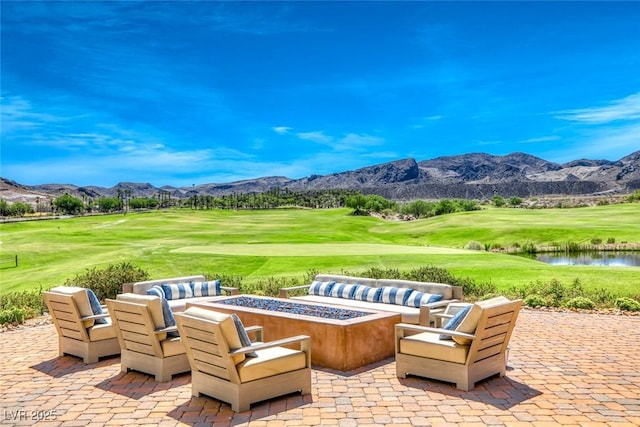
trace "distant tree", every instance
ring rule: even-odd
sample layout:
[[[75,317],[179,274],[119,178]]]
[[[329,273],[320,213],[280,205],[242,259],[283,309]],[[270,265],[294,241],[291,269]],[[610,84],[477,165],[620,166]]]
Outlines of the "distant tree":
[[[27,203],[21,202],[16,202],[11,205],[10,211],[12,216],[19,216],[21,217],[29,213],[34,213],[34,209],[32,205]]]
[[[416,218],[434,216],[434,204],[423,200],[416,200],[403,206],[401,210],[403,214],[411,215]]]
[[[11,214],[11,208],[7,201],[3,199],[0,199],[0,216],[10,216]]]
[[[512,206],[518,206],[522,204],[522,199],[514,196],[509,198],[509,204]]]
[[[367,213],[366,209],[367,199],[368,198],[361,194],[357,194],[352,196],[347,197],[345,201],[345,206],[349,208],[354,209],[354,215],[362,215]]]
[[[454,201],[447,199],[443,199],[438,202],[435,207],[434,212],[435,215],[440,215],[452,213],[456,212],[458,210],[456,205],[457,205]]]
[[[365,210],[369,212],[375,212],[380,213],[386,209],[390,209],[396,204],[388,200],[381,196],[377,195],[370,195],[366,197]]]
[[[101,212],[112,212],[117,211],[122,209],[123,205],[122,200],[116,197],[100,197],[97,201],[98,210]]]
[[[505,201],[503,197],[499,195],[497,195],[492,198],[492,202],[496,207],[500,207],[504,206],[506,202]]]
[[[54,200],[53,203],[57,210],[62,213],[69,214],[77,214],[82,213],[84,208],[82,200],[72,196],[70,194],[66,194],[59,197]]]

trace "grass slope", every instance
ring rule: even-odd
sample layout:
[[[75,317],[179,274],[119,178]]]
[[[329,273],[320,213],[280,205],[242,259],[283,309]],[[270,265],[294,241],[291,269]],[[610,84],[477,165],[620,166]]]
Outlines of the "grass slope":
[[[568,284],[578,278],[588,289],[608,288],[624,294],[640,294],[640,267],[552,266],[529,259],[509,255],[463,250],[469,241],[508,246],[530,242],[540,245],[571,242],[588,243],[593,238],[614,238],[616,242],[640,242],[640,204],[627,204],[574,209],[523,210],[519,209],[494,209],[456,214],[408,222],[393,222],[371,217],[354,217],[345,209],[321,210],[221,211],[193,211],[189,210],[86,217],[68,219],[0,224],[0,249],[3,255],[19,254],[19,267],[0,269],[0,292],[51,287],[87,269],[127,261],[147,271],[155,278],[203,273],[209,276],[226,275],[242,276],[246,280],[275,276],[299,276],[310,270],[335,273],[363,271],[371,267],[409,269],[429,265],[445,268],[457,275],[494,283],[501,289],[554,279]]]

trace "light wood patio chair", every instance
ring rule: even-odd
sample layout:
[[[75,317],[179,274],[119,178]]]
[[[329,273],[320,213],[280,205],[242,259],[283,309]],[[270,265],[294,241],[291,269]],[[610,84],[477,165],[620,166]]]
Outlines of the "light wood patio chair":
[[[109,299],[105,300],[114,324],[121,349],[121,371],[134,370],[156,376],[155,380],[159,382],[170,381],[173,375],[189,371],[190,369],[184,346],[179,336],[172,336],[177,334],[177,328],[173,326],[166,327],[161,300],[158,296],[130,294],[118,294],[117,300]]]
[[[235,323],[230,315],[196,307],[190,307],[184,312],[175,314],[176,322],[185,345],[191,367],[192,395],[197,397],[204,394],[231,404],[232,410],[238,412],[248,411],[252,403],[299,391],[304,395],[311,393],[311,368],[310,337],[302,335],[270,342],[243,346]],[[292,345],[299,346],[300,350],[282,347]]]
[[[87,364],[97,363],[100,357],[116,355],[120,354],[120,346],[117,339],[115,329],[112,324],[108,314],[93,314],[88,294],[89,290],[85,288],[64,286],[60,286],[49,290],[42,293],[57,332],[59,340],[59,356],[67,354],[79,357]]]
[[[494,299],[474,303],[455,330],[426,327],[401,323],[396,325],[396,373],[399,378],[404,378],[408,374],[455,383],[458,389],[468,391],[474,388],[476,382],[496,374],[505,376],[507,347],[522,304],[521,300],[510,301],[502,296]],[[453,339],[442,339],[445,335]]]

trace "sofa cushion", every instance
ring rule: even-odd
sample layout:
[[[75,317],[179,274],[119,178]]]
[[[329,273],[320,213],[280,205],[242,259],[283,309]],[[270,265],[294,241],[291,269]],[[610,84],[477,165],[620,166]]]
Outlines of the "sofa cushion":
[[[433,294],[416,291],[410,293],[406,301],[405,305],[418,308],[422,305],[440,301],[442,299],[442,295],[438,294]]]
[[[470,311],[472,306],[470,305],[463,308],[459,311],[444,325],[443,329],[455,331],[463,321]],[[439,339],[442,340],[453,340],[452,336],[444,334],[440,334]]]
[[[49,289],[50,291],[71,296],[76,306],[81,317],[91,316],[94,314],[92,309],[87,290],[87,288],[85,288],[74,286],[60,286]],[[92,327],[95,323],[94,318],[89,320],[83,320],[82,323],[85,328]]]
[[[184,313],[190,316],[201,319],[215,322],[219,324],[223,336],[230,350],[235,350],[241,348],[242,346],[236,327],[230,314],[223,313],[212,310],[205,309],[197,307],[189,307]],[[245,354],[232,355],[232,359],[235,365],[245,360]]]
[[[401,305],[406,305],[405,303],[407,299],[413,290],[409,288],[404,288],[390,287],[384,286],[377,289],[374,299],[374,302],[390,304]]]
[[[455,329],[456,331],[470,334],[474,334],[479,320],[482,314],[482,311],[486,308],[494,307],[494,306],[510,302],[510,300],[503,296],[499,296],[486,300],[477,302],[473,304],[467,316],[463,320]],[[460,344],[468,344],[472,341],[467,338],[459,337],[454,337],[453,340]]]
[[[363,301],[375,302],[377,288],[371,287],[364,285],[357,285],[354,293],[352,299],[356,300]]]
[[[332,281],[324,282],[314,280],[309,287],[308,294],[313,295],[330,296],[332,289],[336,282]]]
[[[465,364],[469,349],[468,345],[460,345],[451,340],[440,340],[438,333],[424,332],[399,339],[399,352],[405,354],[413,355],[417,356],[463,364]]]
[[[220,280],[216,280],[211,282],[203,281],[195,281],[190,283],[193,291],[193,297],[214,296],[221,295],[221,284]]]
[[[169,300],[189,298],[193,297],[193,290],[190,283],[180,283],[174,284],[171,283],[167,284],[162,284],[162,287],[165,294],[165,298]]]
[[[354,284],[335,283],[331,290],[330,296],[338,298],[345,298],[347,299],[352,298],[358,285]]]
[[[283,373],[305,368],[306,366],[306,356],[304,352],[297,350],[281,347],[275,347],[257,351],[257,357],[244,359],[244,361],[237,365],[237,368],[241,383],[245,383],[251,381]]]

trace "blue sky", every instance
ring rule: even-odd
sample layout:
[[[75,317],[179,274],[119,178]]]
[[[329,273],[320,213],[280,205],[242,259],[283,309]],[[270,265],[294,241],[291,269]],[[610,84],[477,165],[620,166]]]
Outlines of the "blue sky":
[[[226,182],[268,176],[301,177],[345,171],[410,157],[420,160],[476,152],[502,155],[521,151],[560,163],[582,158],[617,160],[640,148],[640,2],[123,2],[1,2],[1,176],[25,184],[64,183],[110,187],[122,181],[181,186]]]

